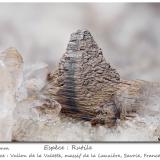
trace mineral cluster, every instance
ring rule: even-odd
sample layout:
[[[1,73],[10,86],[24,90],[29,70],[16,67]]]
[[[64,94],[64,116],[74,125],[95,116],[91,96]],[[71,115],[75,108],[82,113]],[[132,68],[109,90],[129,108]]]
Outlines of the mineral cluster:
[[[138,140],[155,139],[159,139],[160,105],[159,107],[160,98],[160,82],[151,82],[140,80],[133,80],[129,81],[120,79],[120,77],[116,70],[112,68],[103,56],[102,50],[97,45],[89,31],[85,30],[79,30],[72,34],[66,50],[60,61],[57,69],[49,73],[47,64],[43,63],[25,66],[21,54],[14,48],[10,48],[0,54],[0,109],[1,113],[0,122],[0,141],[43,141],[72,140],[116,140],[120,132],[120,139],[130,141],[126,134],[132,139],[132,135],[138,133]],[[91,127],[95,125],[100,125],[96,127]],[[141,134],[145,130],[145,134]],[[109,133],[109,137],[105,136]]]

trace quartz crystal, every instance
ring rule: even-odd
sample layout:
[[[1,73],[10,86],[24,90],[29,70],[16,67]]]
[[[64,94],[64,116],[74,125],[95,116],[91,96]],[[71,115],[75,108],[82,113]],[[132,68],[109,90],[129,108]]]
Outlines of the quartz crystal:
[[[11,141],[12,139],[12,131],[14,123],[13,112],[16,106],[16,98],[15,100],[16,93],[19,87],[20,87],[23,80],[23,60],[21,56],[15,48],[10,48],[0,54],[0,75],[1,73],[0,80],[0,109],[1,113],[0,122],[0,141]]]

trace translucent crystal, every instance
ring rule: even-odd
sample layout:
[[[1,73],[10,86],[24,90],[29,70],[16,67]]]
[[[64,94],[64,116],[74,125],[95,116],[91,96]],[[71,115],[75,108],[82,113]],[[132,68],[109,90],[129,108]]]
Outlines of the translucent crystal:
[[[49,130],[53,126],[59,122],[59,114],[61,109],[61,105],[53,99],[52,101],[48,99],[41,93],[41,89],[43,88],[46,83],[46,79],[48,72],[48,65],[47,65],[43,63],[39,63],[31,66],[27,68],[24,72],[25,72],[24,77],[24,81],[18,91],[18,95],[19,94],[16,108],[14,112],[14,118],[16,122],[13,129],[13,140],[17,141],[21,141],[25,140],[29,141],[34,139],[35,137],[39,135],[39,138],[36,138],[36,140],[40,138],[41,139],[45,139],[45,137],[40,136],[42,131],[42,133],[43,133],[47,125]]]
[[[12,77],[13,85],[17,88],[15,89],[19,88],[23,80],[23,59],[22,57],[15,48],[10,48],[6,50],[0,54],[0,60],[3,61],[3,62],[6,66]]]
[[[1,114],[0,119],[0,141],[11,141],[12,137],[12,127],[14,123],[14,120],[12,114],[15,107],[16,106],[14,97],[15,93],[15,89],[12,82],[12,76],[10,74],[8,69],[5,64],[1,61],[0,62],[0,75],[1,73],[0,80],[0,110]]]
[[[13,112],[16,106],[16,101],[15,96],[16,98],[16,93],[21,85],[23,80],[23,60],[21,56],[15,48],[10,48],[0,54],[0,75],[1,73],[0,80],[0,109],[1,113],[0,122],[0,141],[11,141],[12,139],[12,131],[14,123]]]
[[[43,88],[46,83],[46,80],[48,72],[48,65],[44,63],[39,63],[35,64],[30,66],[31,67],[26,68],[25,73],[25,80],[24,84],[28,92],[28,94],[32,94],[36,92],[38,92]]]
[[[40,91],[44,86],[46,82],[46,78],[48,73],[48,65],[44,63],[39,63],[35,64],[25,68],[23,72],[24,74],[24,79],[22,85],[21,83],[21,87],[18,88],[18,92],[16,94],[17,100],[20,101],[21,101],[27,98],[27,97],[34,96],[40,92]]]
[[[16,109],[14,113],[14,118],[15,116],[16,122],[13,131],[13,138],[14,140],[23,141],[23,140],[28,141],[36,140],[45,139],[47,140],[49,137],[40,136],[42,133],[47,131],[49,131],[47,133],[49,134],[50,129],[58,123],[59,123],[59,115],[61,108],[60,103],[59,105],[56,101],[50,102],[45,99],[38,97],[39,98],[32,97],[34,98],[29,98],[18,103]],[[47,130],[45,131],[45,127]]]

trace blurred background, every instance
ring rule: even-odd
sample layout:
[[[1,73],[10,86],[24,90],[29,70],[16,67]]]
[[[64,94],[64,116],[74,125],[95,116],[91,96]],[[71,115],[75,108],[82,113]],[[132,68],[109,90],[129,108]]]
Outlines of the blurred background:
[[[0,51],[2,51],[9,47],[16,47],[24,58],[26,65],[33,64],[37,62],[44,62],[48,63],[51,71],[58,63],[60,58],[65,51],[71,33],[79,29],[87,28],[91,32],[95,40],[102,49],[106,59],[113,67],[117,69],[123,79],[133,79],[156,80],[160,80],[160,70],[159,72],[160,64],[160,5],[155,3],[137,3],[79,3],[4,3],[0,3]]]

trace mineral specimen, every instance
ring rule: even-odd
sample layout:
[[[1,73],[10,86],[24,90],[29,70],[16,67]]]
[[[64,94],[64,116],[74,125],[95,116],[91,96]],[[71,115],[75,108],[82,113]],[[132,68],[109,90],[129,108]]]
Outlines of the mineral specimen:
[[[109,63],[107,63],[104,57],[101,49],[97,45],[89,31],[85,30],[79,30],[76,32],[71,34],[70,40],[65,53],[61,59],[57,70],[49,74],[48,79],[48,83],[43,91],[45,95],[49,96],[49,99],[53,99],[59,102],[62,106],[62,113],[72,117],[88,121],[92,121],[92,123],[99,123],[103,124],[107,123],[112,125],[115,123],[117,111],[113,100],[113,96],[117,90],[117,86],[120,81],[120,77],[116,70],[111,67]]]
[[[160,113],[159,99],[160,95],[160,82],[151,82],[140,80],[134,80],[128,81],[120,79],[119,74],[106,61],[103,56],[102,51],[97,45],[89,31],[85,30],[79,30],[72,34],[65,53],[61,59],[58,69],[48,74],[48,65],[43,63],[33,65],[24,71],[23,66],[23,59],[16,49],[11,48],[0,54],[0,109],[1,113],[0,122],[0,141],[54,141],[58,140],[62,141],[67,140],[92,140],[96,141],[103,140],[123,140],[131,141],[139,139],[144,140],[159,140],[160,135],[159,131]],[[98,124],[103,124],[105,126],[91,127]],[[110,129],[108,127],[116,126]],[[91,123],[85,122],[90,121]]]

